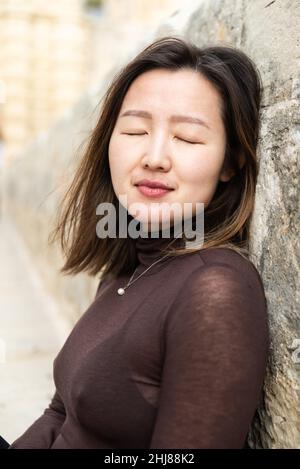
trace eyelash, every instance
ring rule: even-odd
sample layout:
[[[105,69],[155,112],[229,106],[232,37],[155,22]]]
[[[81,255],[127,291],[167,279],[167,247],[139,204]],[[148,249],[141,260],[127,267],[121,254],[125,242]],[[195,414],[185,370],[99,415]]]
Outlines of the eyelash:
[[[177,138],[179,139],[177,140],[179,140],[186,143],[195,145],[197,144],[201,144],[201,142],[192,142],[182,139],[178,137],[174,137]],[[123,133],[126,135],[131,135],[133,136],[146,135],[144,134],[127,133]]]

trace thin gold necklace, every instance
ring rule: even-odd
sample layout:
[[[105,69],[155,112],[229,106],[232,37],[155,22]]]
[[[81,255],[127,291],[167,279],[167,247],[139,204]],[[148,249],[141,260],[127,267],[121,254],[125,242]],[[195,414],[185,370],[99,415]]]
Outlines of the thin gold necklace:
[[[118,289],[117,292],[119,295],[123,295],[125,294],[125,290],[136,281],[143,275],[153,266],[157,263],[161,261],[166,257],[167,257],[168,254],[157,260],[153,263],[143,272],[138,276],[135,280],[131,281],[138,267],[139,266],[137,266],[132,275],[129,281],[125,286]]]
[[[134,280],[132,281],[133,278],[138,266],[137,266],[128,282],[124,287],[120,287],[117,291],[118,294],[122,296],[123,295],[125,294],[126,289],[130,286],[136,281],[143,275],[153,266],[164,259],[164,258],[168,256],[169,254],[167,253],[159,259],[157,260],[153,263],[143,272]],[[176,237],[169,243],[168,247],[173,243],[178,236]]]

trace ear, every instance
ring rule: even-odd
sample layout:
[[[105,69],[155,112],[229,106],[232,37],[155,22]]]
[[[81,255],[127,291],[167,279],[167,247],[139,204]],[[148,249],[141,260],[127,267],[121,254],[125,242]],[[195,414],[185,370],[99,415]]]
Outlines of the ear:
[[[223,182],[227,182],[228,181],[235,175],[236,171],[232,168],[225,164],[225,160],[224,163],[220,173],[219,180]],[[239,170],[240,168],[241,170],[245,163],[245,159],[243,155],[239,153],[238,158],[238,162]]]
[[[232,169],[223,169],[220,174],[219,179],[220,181],[225,182],[229,181],[234,175],[235,173],[236,172]]]

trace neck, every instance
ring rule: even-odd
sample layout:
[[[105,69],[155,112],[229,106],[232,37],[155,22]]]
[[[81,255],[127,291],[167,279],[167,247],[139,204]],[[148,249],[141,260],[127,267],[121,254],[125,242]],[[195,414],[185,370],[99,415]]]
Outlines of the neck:
[[[142,230],[139,235],[135,240],[135,245],[138,259],[139,263],[145,266],[149,266],[156,260],[162,257],[166,253],[162,253],[162,250],[167,248],[171,244],[173,249],[173,247],[184,247],[184,241],[182,237],[182,227],[180,231],[179,226],[171,226],[170,228],[160,229],[156,231],[147,232]]]

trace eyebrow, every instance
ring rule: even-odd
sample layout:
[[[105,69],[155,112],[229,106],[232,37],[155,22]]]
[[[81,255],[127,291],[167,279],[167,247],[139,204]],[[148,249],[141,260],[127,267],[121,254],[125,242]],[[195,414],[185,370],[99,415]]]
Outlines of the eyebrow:
[[[210,129],[210,128],[207,123],[203,120],[197,117],[188,116],[184,115],[173,115],[169,118],[170,122],[185,122],[199,125],[204,126]],[[152,115],[149,112],[141,110],[128,110],[123,113],[122,113],[120,117],[131,116],[133,116],[140,117],[148,119],[152,119]]]

